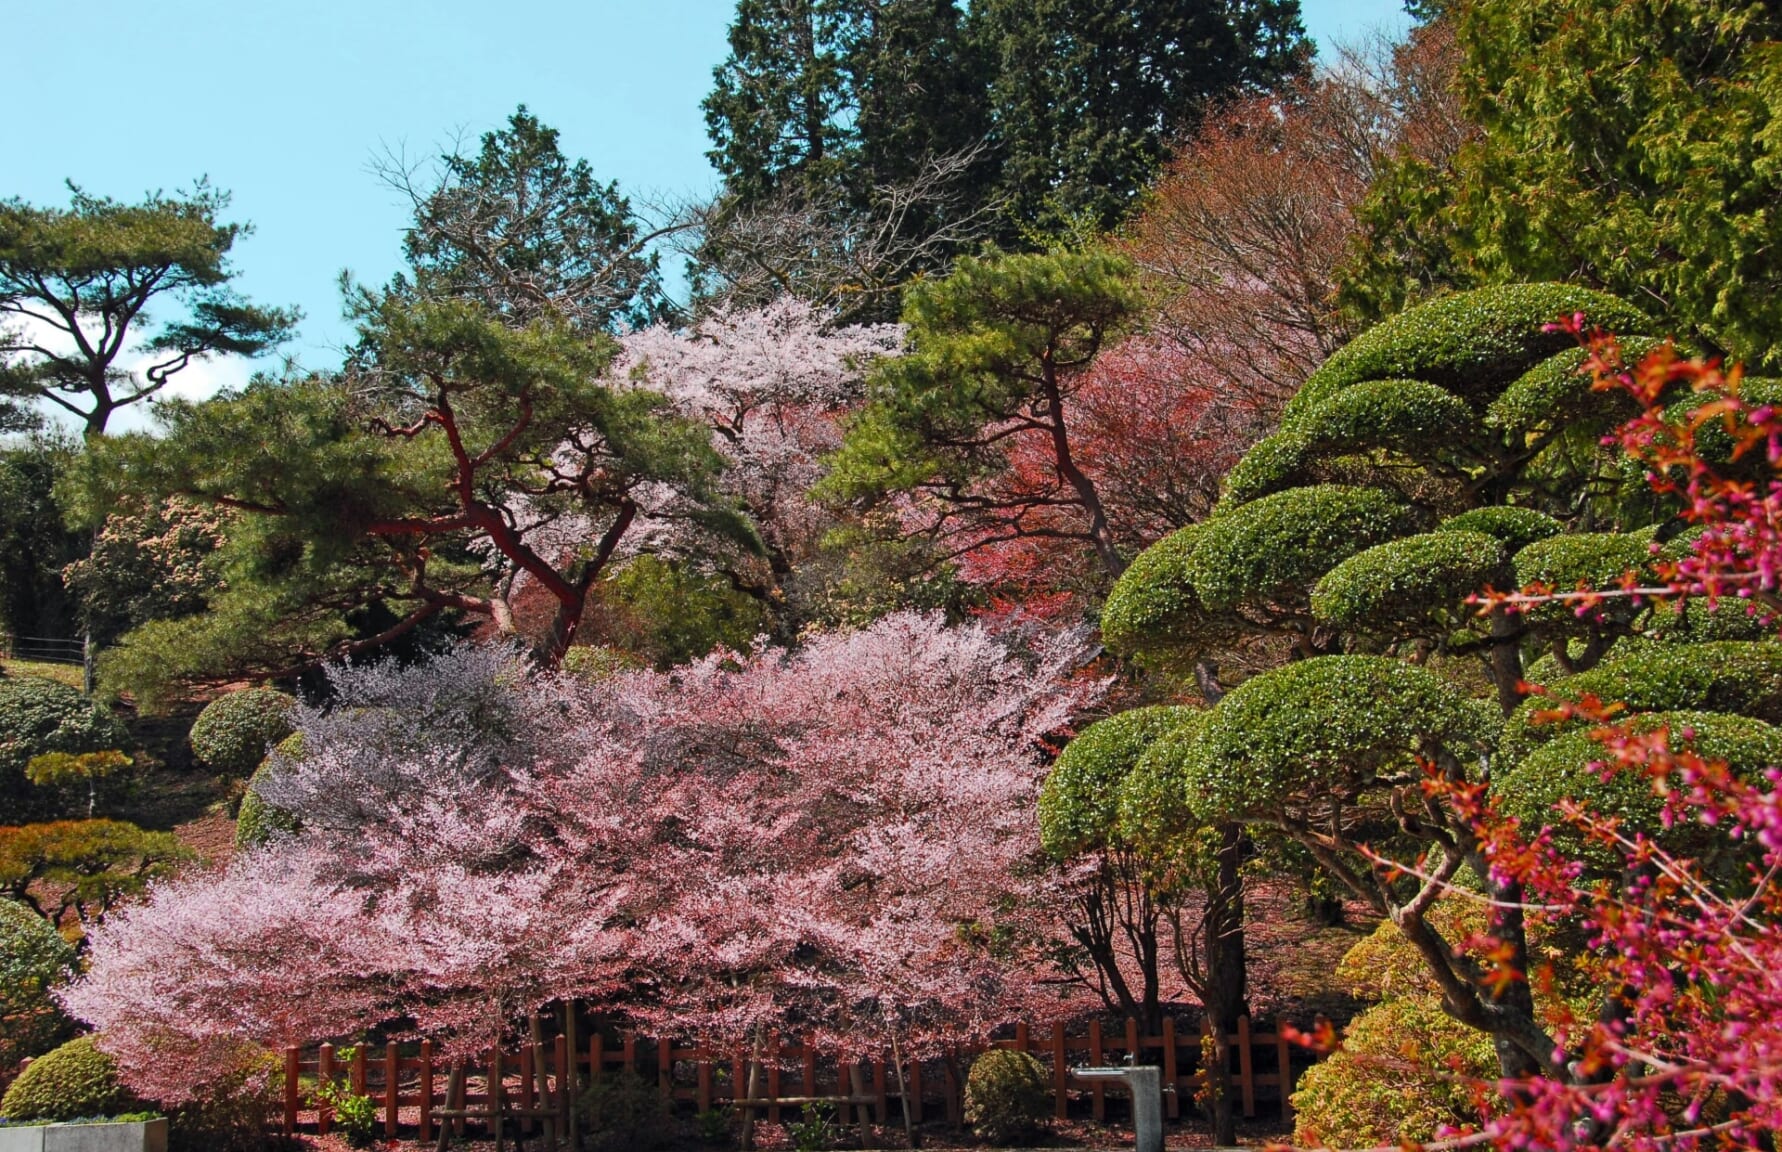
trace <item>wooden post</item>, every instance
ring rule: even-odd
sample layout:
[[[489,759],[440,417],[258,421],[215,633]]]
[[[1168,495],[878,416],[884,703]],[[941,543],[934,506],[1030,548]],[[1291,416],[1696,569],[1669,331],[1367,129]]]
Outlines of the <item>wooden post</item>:
[[[1173,1016],[1166,1016],[1163,1022],[1163,1066],[1162,1079],[1164,1086],[1164,1102],[1167,1118],[1176,1120],[1180,1114],[1180,1093],[1177,1081],[1178,1071],[1176,1022]]]
[[[945,1075],[945,1101],[948,1123],[956,1128],[963,1124],[962,1087],[960,1081],[963,1071],[958,1066],[959,1054],[958,1046],[949,1048],[943,1064]]]
[[[923,1121],[922,1061],[918,1058],[911,1058],[909,1062],[908,1093],[906,1100],[906,1106],[909,1110],[911,1124],[919,1126]]]
[[[1282,1116],[1284,1121],[1291,1121],[1294,1116],[1294,1110],[1290,1099],[1293,1089],[1293,1080],[1291,1056],[1291,1045],[1285,1033],[1285,1022],[1278,1017],[1275,1023],[1276,1044]]]
[[[1030,1042],[1029,1027],[1026,1021],[1016,1023],[1015,1029],[1014,1050],[1023,1053],[1030,1051]]]
[[[463,1111],[467,1108],[468,1094],[468,1061],[460,1057],[454,1064],[446,1098],[446,1109]],[[441,1139],[444,1140],[447,1131],[458,1137],[464,1137],[466,1130],[467,1118],[460,1115],[452,1118],[449,1124],[442,1125]]]
[[[859,1136],[862,1148],[873,1149],[877,1147],[876,1136],[868,1106],[863,1102],[867,1095],[866,1077],[863,1063],[856,1058],[848,1061],[848,1080],[852,1088],[851,1095],[861,1102],[855,1105],[855,1113],[858,1123]]]
[[[781,1110],[777,1101],[782,1093],[779,1062],[780,1040],[778,1035],[774,1034],[767,1039],[767,1064],[766,1068],[767,1086],[767,1095],[770,1102],[767,1111],[768,1122],[778,1125],[781,1119]]]
[[[673,1109],[673,1088],[672,1084],[673,1068],[671,1041],[661,1037],[658,1041],[658,1087],[664,1103],[664,1108]]]
[[[817,1094],[815,1043],[814,1035],[806,1035],[803,1039],[801,1051],[804,1095],[811,1098]]]
[[[400,1075],[398,1049],[394,1042],[387,1042],[384,1063],[385,1085],[385,1127],[387,1139],[395,1140],[398,1135]]]
[[[350,1072],[350,1090],[356,1095],[367,1096],[367,1045],[362,1042],[354,1047],[354,1057]]]
[[[332,1044],[325,1043],[320,1046],[318,1060],[317,1086],[319,1091],[323,1085],[331,1083],[335,1073],[334,1062],[334,1050]],[[329,1132],[332,1110],[318,1101],[317,1106],[317,1130],[319,1135],[325,1135]]]
[[[578,1014],[575,1001],[570,1000],[563,1003],[564,1021],[563,1034],[567,1056],[561,1074],[567,1078],[564,1082],[567,1086],[564,1104],[566,1129],[571,1149],[580,1147],[579,1115],[580,1079],[577,1066],[580,1054],[578,1039]]]
[[[637,1056],[636,1052],[637,1044],[636,1033],[626,1033],[623,1049],[623,1063],[625,1068],[635,1072],[637,1068]]]
[[[542,1111],[549,1100],[548,1071],[546,1060],[546,1048],[543,1038],[541,1016],[535,1012],[529,1017],[529,1034],[532,1075],[536,1082],[536,1099]],[[552,1145],[556,1145],[561,1134],[553,1118],[549,1116],[542,1118],[542,1126]],[[528,1117],[527,1132],[534,1131],[533,1118]]]
[[[1055,1119],[1064,1120],[1068,1118],[1068,1062],[1066,1036],[1066,1023],[1062,1020],[1054,1020],[1052,1039],[1053,1081],[1055,1104]]]
[[[533,1109],[535,1104],[533,1058],[537,1051],[537,1044],[528,1044],[523,1046],[519,1055],[519,1104],[521,1112],[519,1119],[519,1128],[522,1133],[529,1135],[534,1131],[534,1118],[529,1114]]]
[[[1246,1118],[1253,1118],[1255,1114],[1255,1087],[1249,1017],[1245,1015],[1239,1017],[1237,1023],[1237,1035],[1240,1083],[1242,1098],[1243,1113]]]
[[[295,1046],[287,1046],[285,1052],[283,1134],[288,1137],[294,1135],[300,1103],[300,1049]]]
[[[1101,1023],[1099,1019],[1091,1019],[1089,1033],[1091,1066],[1105,1066],[1105,1061]],[[1091,1087],[1093,1116],[1098,1123],[1105,1120],[1105,1099],[1103,1082],[1098,1079],[1093,1081]]]
[[[589,1046],[590,1068],[590,1086],[595,1085],[601,1082],[605,1060],[603,1036],[597,1029],[590,1038]]]
[[[572,1119],[573,1107],[572,1085],[574,1080],[571,1054],[575,1051],[567,1032],[560,1032],[554,1042],[554,1056],[556,1071],[556,1093],[555,1102],[561,1135],[568,1136],[573,1147]]]
[[[433,1084],[433,1041],[423,1040],[420,1045],[419,1095],[420,1099],[419,1140],[423,1144],[429,1140],[432,1134]]]
[[[502,1119],[504,1087],[504,1072],[499,1044],[490,1046],[488,1057],[487,1104],[489,1133],[496,1143],[496,1152],[500,1152],[504,1145]]]
[[[885,1060],[876,1058],[873,1062],[873,1087],[875,1099],[875,1112],[877,1123],[884,1126],[888,1122],[887,1073]]]
[[[696,1058],[696,1072],[697,1076],[696,1103],[697,1109],[702,1112],[709,1111],[712,1107],[713,1080],[709,1049],[703,1042],[699,1047]]]

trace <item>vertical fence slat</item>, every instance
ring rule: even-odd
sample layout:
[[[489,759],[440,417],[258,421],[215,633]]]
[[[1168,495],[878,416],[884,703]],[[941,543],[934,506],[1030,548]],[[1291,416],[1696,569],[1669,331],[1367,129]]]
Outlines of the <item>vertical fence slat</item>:
[[[1243,1113],[1246,1118],[1253,1118],[1255,1114],[1255,1087],[1249,1017],[1245,1015],[1239,1017],[1237,1023],[1237,1038],[1239,1058],[1239,1068]]]
[[[699,1111],[706,1112],[712,1108],[713,1080],[710,1047],[702,1041],[698,1047],[696,1058],[697,1091],[696,1104]]]
[[[385,1128],[387,1138],[394,1140],[398,1134],[400,1077],[397,1045],[393,1042],[387,1042],[384,1063],[385,1087]]]
[[[922,1081],[921,1074],[922,1060],[911,1057],[908,1062],[908,1077],[907,1086],[908,1094],[905,1104],[912,1125],[919,1125],[923,1122],[922,1103]]]
[[[488,1054],[488,1077],[487,1094],[488,1130],[491,1138],[496,1138],[501,1130],[500,1121],[504,1091],[504,1073],[499,1046],[492,1046]]]
[[[1293,1090],[1293,1080],[1291,1058],[1291,1046],[1285,1032],[1286,1022],[1278,1017],[1275,1024],[1277,1059],[1281,1099],[1282,1119],[1290,1122],[1295,1115],[1290,1098]]]
[[[354,1058],[351,1066],[350,1079],[350,1089],[356,1095],[367,1096],[367,1045],[362,1042],[354,1047]]]
[[[419,1141],[424,1144],[432,1138],[433,1080],[433,1041],[423,1040],[420,1046],[419,1094],[420,1102],[419,1127]]]
[[[1090,1061],[1092,1066],[1100,1067],[1105,1065],[1102,1030],[1100,1019],[1093,1019],[1089,1024],[1090,1047]],[[1105,1100],[1103,1083],[1099,1080],[1094,1080],[1091,1087],[1093,1116],[1098,1123],[1105,1120]]]
[[[1176,1020],[1173,1016],[1166,1016],[1163,1021],[1163,1063],[1162,1080],[1165,1087],[1164,1103],[1167,1117],[1172,1120],[1180,1117],[1180,1095],[1178,1081],[1178,1065]]]
[[[668,1038],[659,1038],[658,1043],[658,1090],[672,1108],[672,1084],[673,1064],[671,1042]]]
[[[961,1088],[959,1081],[958,1064],[959,1052],[956,1046],[948,1050],[948,1054],[943,1066],[945,1075],[945,1102],[948,1123],[956,1127],[960,1126],[963,1120],[962,1113]]]
[[[520,1107],[523,1113],[520,1119],[520,1130],[529,1136],[534,1130],[533,1117],[523,1114],[534,1108],[535,1099],[534,1084],[534,1071],[537,1049],[536,1045],[528,1044],[523,1046],[518,1054],[519,1064],[519,1079]]]
[[[635,1033],[627,1033],[623,1045],[623,1067],[628,1070],[637,1071],[637,1057],[636,1053],[637,1041]]]
[[[1055,1118],[1061,1120],[1068,1119],[1068,1062],[1066,1040],[1066,1023],[1062,1020],[1054,1021],[1052,1045],[1054,1100]]]
[[[317,1089],[332,1081],[334,1074],[334,1050],[331,1044],[324,1043],[320,1047],[318,1056]],[[317,1108],[317,1130],[319,1135],[326,1135],[329,1131],[333,1111],[318,1101]]]
[[[770,1102],[767,1111],[768,1123],[779,1124],[781,1119],[781,1110],[777,1102],[782,1093],[781,1083],[780,1058],[781,1040],[777,1033],[767,1038],[767,1064],[766,1069],[767,1095]]]
[[[803,1037],[801,1050],[803,1094],[808,1097],[817,1095],[815,1044],[814,1034]]]
[[[1024,1053],[1030,1051],[1030,1037],[1028,1024],[1023,1021],[1015,1023],[1015,1031],[1014,1050]]]
[[[560,1125],[559,1134],[569,1135],[570,1118],[573,1107],[573,1064],[569,1054],[573,1051],[567,1032],[558,1034],[554,1041],[555,1081],[556,1088],[555,1105]]]
[[[294,1046],[285,1048],[285,1066],[283,1134],[288,1137],[294,1135],[301,1100],[300,1093],[300,1049]]]
[[[589,1041],[590,1085],[598,1084],[602,1081],[603,1068],[605,1060],[603,1035],[596,1029],[591,1036]]]
[[[883,1059],[874,1059],[873,1064],[873,1080],[876,1120],[879,1125],[889,1124],[887,1069]]]

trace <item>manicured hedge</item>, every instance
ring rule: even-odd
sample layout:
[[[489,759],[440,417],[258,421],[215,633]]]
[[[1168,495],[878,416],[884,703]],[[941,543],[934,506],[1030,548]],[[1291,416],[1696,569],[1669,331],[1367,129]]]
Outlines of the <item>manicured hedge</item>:
[[[1618,770],[1605,775],[1598,765],[1612,757],[1588,730],[1574,729],[1534,749],[1525,759],[1495,776],[1491,786],[1506,814],[1517,817],[1529,831],[1553,826],[1556,845],[1568,856],[1579,858],[1608,873],[1619,874],[1624,855],[1582,834],[1557,814],[1560,800],[1575,800],[1596,816],[1619,819],[1626,832],[1645,834],[1674,851],[1694,855],[1727,841],[1723,834],[1709,834],[1696,822],[1684,821],[1667,828],[1662,818],[1663,804],[1648,776],[1637,770]],[[1669,728],[1673,747],[1726,763],[1737,775],[1749,777],[1782,762],[1782,731],[1753,718],[1700,711],[1665,711],[1637,716],[1632,724],[1637,732]]]
[[[1539,283],[1485,288],[1444,297],[1394,316],[1361,334],[1330,357],[1307,381],[1285,408],[1289,421],[1337,392],[1363,381],[1396,378],[1421,379],[1479,405],[1488,402],[1514,379],[1543,360],[1574,345],[1573,336],[1543,330],[1561,316],[1583,311],[1591,322],[1623,335],[1652,334],[1651,320],[1614,296],[1570,285]]]
[[[1570,348],[1541,362],[1513,381],[1487,409],[1487,422],[1517,438],[1552,431],[1565,424],[1587,419],[1621,423],[1639,412],[1630,394],[1620,389],[1596,390],[1591,376],[1583,370],[1589,353],[1581,347]],[[1622,341],[1623,353],[1633,361],[1661,344],[1658,340],[1633,336]]]
[[[1175,645],[1194,641],[1206,622],[1206,614],[1192,586],[1190,562],[1204,528],[1192,524],[1169,534],[1137,555],[1116,582],[1103,607],[1100,622],[1103,641],[1113,652],[1138,658],[1144,663],[1167,655]]]
[[[73,977],[78,967],[74,949],[50,924],[26,905],[7,899],[0,899],[0,1021],[0,1067],[8,1074],[19,1060],[40,1055],[67,1037],[73,1026],[51,997],[51,990]]]
[[[298,703],[292,696],[274,689],[259,687],[229,693],[214,700],[201,711],[189,733],[189,742],[199,761],[216,772],[245,777],[260,764],[270,748],[291,734],[293,713]]]
[[[96,1047],[92,1036],[80,1036],[32,1062],[8,1089],[0,1103],[0,1115],[12,1121],[64,1121],[84,1117],[112,1115],[136,1110],[141,1104],[120,1084],[114,1061]]]
[[[1276,493],[1206,522],[1189,564],[1193,588],[1203,604],[1214,609],[1282,603],[1294,607],[1303,606],[1315,580],[1345,559],[1372,546],[1417,530],[1419,514],[1392,494],[1381,490],[1334,485],[1315,485]]]
[[[1443,531],[1393,540],[1352,556],[1323,576],[1312,593],[1312,613],[1339,628],[1386,636],[1425,631],[1433,621],[1446,629],[1459,624],[1469,611],[1464,598],[1489,586],[1505,588],[1508,574],[1507,552],[1499,540],[1480,532]]]
[[[1201,827],[1188,802],[1186,762],[1212,714],[1209,710],[1182,710],[1185,714],[1164,734],[1152,741],[1119,789],[1117,826],[1123,839],[1155,858],[1169,855],[1177,840]]]
[[[293,733],[280,742],[276,749],[263,760],[250,779],[238,810],[235,841],[238,848],[256,847],[275,837],[295,833],[301,825],[293,815],[267,804],[257,787],[279,768],[280,761],[296,761],[302,758],[303,739],[301,733]]]
[[[1630,712],[1702,711],[1750,716],[1772,724],[1782,724],[1782,643],[1723,641],[1698,644],[1642,646],[1637,652],[1607,660],[1591,670],[1556,682],[1552,695],[1526,699],[1506,723],[1499,751],[1500,763],[1518,763],[1537,746],[1581,724],[1534,723],[1536,713],[1553,709],[1554,698],[1577,701],[1591,695],[1603,701],[1623,703]]]
[[[1536,510],[1522,507],[1502,505],[1474,509],[1449,518],[1438,527],[1442,532],[1480,532],[1498,539],[1512,556],[1530,544],[1563,533],[1564,527],[1558,520]]]
[[[31,758],[48,752],[85,753],[126,749],[131,741],[126,728],[111,711],[69,686],[36,676],[0,676],[0,804],[4,804],[9,822],[55,815],[76,802],[85,810],[85,788],[80,788],[78,798],[60,795],[57,790],[30,785],[24,772]]]
[[[1182,723],[1193,721],[1200,713],[1189,707],[1151,706],[1124,711],[1088,726],[1067,745],[1055,762],[1042,789],[1038,807],[1042,845],[1057,858],[1067,858],[1085,850],[1108,843],[1116,834],[1121,787],[1153,742]]]
[[[1495,739],[1499,722],[1491,706],[1463,695],[1454,683],[1426,670],[1395,659],[1370,656],[1325,656],[1290,664],[1256,676],[1233,690],[1215,707],[1184,764],[1188,802],[1197,816],[1206,821],[1232,820],[1277,811],[1296,796],[1322,791],[1328,785],[1363,783],[1379,770],[1413,770],[1414,756],[1432,756],[1445,749],[1470,763],[1477,751]]]
[[[1309,409],[1278,432],[1255,445],[1225,479],[1221,508],[1235,507],[1308,479],[1311,465],[1321,459],[1352,454],[1366,449],[1385,448],[1423,462],[1463,455],[1467,445],[1477,440],[1483,428],[1466,404],[1444,390],[1417,380],[1370,381],[1347,388]]]
[[[1050,1088],[1044,1067],[1032,1054],[1004,1049],[993,1049],[979,1056],[973,1063],[967,1079],[964,1096],[965,1121],[979,1138],[998,1145],[1018,1142],[1043,1128],[1049,1115],[1051,1099]]]

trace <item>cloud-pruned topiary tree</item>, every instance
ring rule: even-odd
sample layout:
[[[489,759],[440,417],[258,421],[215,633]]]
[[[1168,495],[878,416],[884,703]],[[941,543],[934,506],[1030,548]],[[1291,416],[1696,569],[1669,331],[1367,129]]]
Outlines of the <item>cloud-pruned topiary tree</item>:
[[[1524,681],[1539,673],[1561,698],[1622,700],[1683,743],[1748,769],[1782,758],[1775,739],[1782,646],[1757,642],[1739,606],[1657,608],[1628,599],[1481,612],[1468,598],[1488,587],[1611,588],[1686,544],[1685,523],[1605,436],[1628,415],[1618,397],[1591,389],[1573,338],[1553,323],[1571,315],[1640,338],[1653,336],[1651,323],[1628,303],[1586,289],[1539,283],[1456,294],[1393,317],[1330,357],[1287,406],[1281,427],[1234,468],[1214,516],[1136,557],[1103,609],[1104,642],[1152,669],[1195,678],[1212,707],[1193,735],[1173,740],[1179,802],[1200,822],[1234,821],[1275,830],[1297,842],[1401,933],[1450,1017],[1490,1038],[1503,1075],[1577,1078],[1567,1046],[1535,1008],[1520,890],[1492,871],[1461,798],[1497,795],[1534,832],[1567,800],[1624,817],[1632,832],[1663,833],[1657,802],[1603,782],[1578,725],[1540,728]],[[1494,904],[1487,948],[1446,931],[1429,913],[1462,870],[1480,877]],[[1231,668],[1263,670],[1231,688]]]

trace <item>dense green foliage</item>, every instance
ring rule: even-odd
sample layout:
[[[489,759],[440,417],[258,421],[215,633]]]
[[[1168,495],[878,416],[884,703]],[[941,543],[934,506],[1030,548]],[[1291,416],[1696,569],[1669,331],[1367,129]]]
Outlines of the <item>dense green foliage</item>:
[[[21,1059],[35,1057],[55,1046],[71,1032],[72,1025],[51,997],[51,990],[72,977],[76,970],[76,952],[48,922],[24,905],[12,900],[0,900],[0,1021],[0,1068],[13,1069]]]
[[[192,725],[188,738],[197,760],[217,772],[234,776],[247,776],[264,760],[269,749],[291,734],[291,714],[296,706],[295,698],[277,690],[263,687],[238,690],[219,697],[204,708]]]
[[[110,710],[83,695],[76,689],[38,676],[0,676],[0,799],[6,804],[9,819],[17,820],[84,810],[86,805],[85,787],[66,786],[42,788],[31,785],[26,770],[33,757],[58,752],[77,754],[122,749],[129,744],[128,732]]]
[[[1391,165],[1364,210],[1364,241],[1348,277],[1347,296],[1371,315],[1385,314],[1431,284],[1456,286],[1563,277],[1602,287],[1663,310],[1665,327],[1705,341],[1755,365],[1774,365],[1782,323],[1775,249],[1779,224],[1772,210],[1782,172],[1776,163],[1782,72],[1773,44],[1782,32],[1782,19],[1771,6],[1738,0],[1614,3],[1602,0],[1464,0],[1451,6],[1462,56],[1457,79],[1465,111],[1483,130],[1445,172],[1409,154]]]
[[[113,1115],[135,1109],[139,1104],[119,1082],[114,1061],[97,1048],[92,1037],[82,1035],[34,1061],[9,1087],[0,1103],[0,1116],[16,1121],[42,1120],[63,1121],[84,1117]]]
[[[153,881],[170,875],[177,865],[195,856],[173,833],[148,831],[127,822],[103,819],[85,819],[0,827],[0,895],[28,904],[52,924],[60,925],[72,914],[83,924],[99,919],[120,902],[141,894]]]
[[[53,491],[76,450],[65,438],[42,433],[15,445],[0,448],[0,631],[23,637],[69,638],[78,635],[80,608],[64,587],[62,570],[84,552],[82,535],[66,528]]]
[[[1047,1116],[1050,1093],[1044,1066],[1030,1053],[993,1048],[973,1061],[965,1087],[964,1112],[966,1122],[978,1137],[996,1145],[1007,1145],[1029,1136],[1044,1126]]]
[[[1464,602],[1465,590],[1504,585],[1508,571],[1505,550],[1501,542],[1481,532],[1443,531],[1391,541],[1355,554],[1324,575],[1313,589],[1311,608],[1316,617],[1346,631],[1411,634],[1422,621],[1429,621],[1443,636],[1457,629],[1472,612]]]
[[[38,397],[83,421],[88,438],[102,434],[115,410],[157,394],[182,370],[216,354],[257,355],[287,338],[299,313],[254,306],[233,291],[229,253],[247,226],[219,221],[229,196],[200,181],[190,193],[170,197],[156,192],[135,205],[122,203],[73,188],[68,208],[40,208],[16,199],[0,201],[0,396]],[[27,317],[67,340],[68,350],[50,353],[42,345],[56,340],[13,327],[12,321]],[[139,350],[148,354],[140,366],[132,363]]]
[[[1088,726],[1070,742],[1054,763],[1039,798],[1041,844],[1056,857],[1065,859],[1118,838],[1124,784],[1155,741],[1197,714],[1191,709],[1159,706],[1129,710]]]
[[[258,787],[266,778],[277,770],[280,759],[299,760],[302,754],[302,735],[294,732],[285,738],[274,751],[263,759],[249,779],[237,812],[235,843],[241,849],[256,847],[275,837],[295,832],[300,826],[296,818],[289,813],[267,803],[260,794]]]

